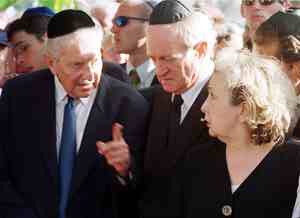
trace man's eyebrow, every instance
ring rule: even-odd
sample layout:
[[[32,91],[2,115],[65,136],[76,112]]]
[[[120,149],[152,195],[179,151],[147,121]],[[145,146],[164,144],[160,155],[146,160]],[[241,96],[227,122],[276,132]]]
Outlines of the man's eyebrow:
[[[25,43],[27,41],[22,40],[18,42],[13,46],[15,47],[19,46],[21,44]]]

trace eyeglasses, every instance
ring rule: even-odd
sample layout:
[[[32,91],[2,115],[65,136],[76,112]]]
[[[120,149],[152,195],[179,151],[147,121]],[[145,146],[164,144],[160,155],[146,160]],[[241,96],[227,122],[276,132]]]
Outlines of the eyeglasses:
[[[137,20],[145,22],[149,20],[145,18],[134,17],[126,16],[119,16],[117,17],[114,19],[113,18],[113,22],[116,26],[121,27],[123,27],[127,25],[129,20],[131,19],[132,20]]]
[[[284,0],[258,0],[259,4],[265,6],[266,6],[270,5],[276,2],[278,2],[282,4]],[[242,1],[244,5],[249,6],[255,5],[254,4],[256,0],[244,0]]]

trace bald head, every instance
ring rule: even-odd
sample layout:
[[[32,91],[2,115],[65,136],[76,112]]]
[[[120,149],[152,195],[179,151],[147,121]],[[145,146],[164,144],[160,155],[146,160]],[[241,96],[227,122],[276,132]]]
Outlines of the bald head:
[[[144,0],[125,0],[127,1],[123,1],[120,5],[120,7],[124,7],[137,12],[137,15],[143,17],[148,18],[150,15],[152,11],[152,7]]]
[[[100,23],[103,27],[106,27],[111,28],[112,26],[112,20],[119,6],[119,3],[115,2],[104,2],[106,3],[101,3],[91,9],[91,15],[95,17]]]

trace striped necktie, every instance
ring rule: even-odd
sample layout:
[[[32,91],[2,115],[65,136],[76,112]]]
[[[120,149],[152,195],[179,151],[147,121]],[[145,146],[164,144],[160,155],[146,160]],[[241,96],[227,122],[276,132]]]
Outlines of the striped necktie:
[[[141,81],[140,82],[140,78],[136,69],[132,69],[131,71],[130,69],[129,76],[129,77],[133,86],[137,88],[138,88]]]

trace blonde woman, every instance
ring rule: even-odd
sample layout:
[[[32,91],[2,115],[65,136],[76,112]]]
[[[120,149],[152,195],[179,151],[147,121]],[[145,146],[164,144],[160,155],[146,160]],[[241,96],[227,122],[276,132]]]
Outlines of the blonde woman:
[[[285,134],[288,129],[295,105],[296,97],[291,83],[278,64],[271,59],[263,58],[245,51],[240,52],[228,49],[224,49],[217,57],[215,71],[208,85],[209,94],[201,109],[204,113],[210,136],[218,138],[218,140],[199,146],[188,153],[183,163],[181,172],[175,176],[169,201],[169,209],[165,217],[208,218],[226,217],[245,218],[278,218],[299,217],[299,202],[295,203],[297,198],[300,166],[300,149],[297,145],[285,143]]]

